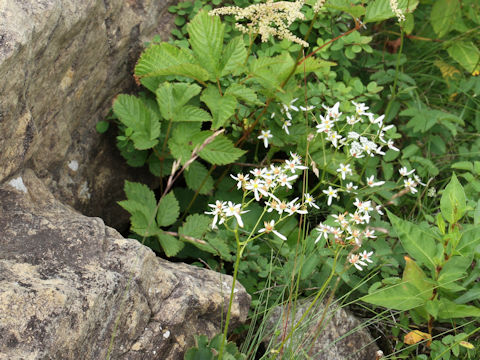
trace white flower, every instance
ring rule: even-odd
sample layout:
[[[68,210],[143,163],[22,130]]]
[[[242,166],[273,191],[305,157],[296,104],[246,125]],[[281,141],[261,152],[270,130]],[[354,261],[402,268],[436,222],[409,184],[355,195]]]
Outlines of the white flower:
[[[311,106],[311,105],[309,106],[305,106],[307,107],[300,106],[300,109],[303,111],[309,111],[314,109],[315,107],[316,106]]]
[[[306,193],[305,196],[304,200],[305,204],[307,204],[311,206],[317,208],[315,209],[319,209],[318,204],[317,206],[314,202],[314,198],[308,193]]]
[[[334,119],[334,121],[337,121],[342,113],[340,112],[339,111],[339,107],[340,103],[338,101],[332,108],[326,107],[325,105],[321,105],[327,110],[327,116]]]
[[[346,218],[346,214],[348,213],[341,213],[337,215],[332,215],[333,218],[335,218],[335,220],[333,220],[343,228],[345,228],[348,226],[348,222]]]
[[[369,258],[373,255],[373,251],[369,252],[368,253],[365,249],[363,252],[359,254],[362,260],[370,263],[374,262]]]
[[[287,188],[292,189],[291,183],[290,182],[296,179],[299,176],[295,175],[288,177],[287,175],[283,174],[281,175],[280,175],[278,179],[278,183],[282,186],[286,186]]]
[[[234,216],[236,219],[239,226],[243,228],[244,224],[242,220],[240,215],[244,213],[248,212],[248,210],[241,211],[241,204],[235,204],[228,200],[228,204],[225,210],[225,214],[227,217]]]
[[[353,186],[353,182],[349,182],[351,183],[346,184],[346,190],[349,194],[352,190],[357,190],[358,188],[358,186],[354,185]]]
[[[301,165],[295,161],[286,160],[285,163],[285,168],[289,169],[292,173],[296,173],[294,172],[298,169],[302,170],[304,169],[308,169],[308,167]]]
[[[417,175],[415,173],[414,177],[415,181],[419,184],[423,186],[426,186],[426,184],[421,182],[421,178]]]
[[[330,186],[329,186],[328,190],[323,190],[323,194],[324,193],[329,196],[328,197],[327,205],[329,205],[330,206],[332,202],[332,198],[338,198],[338,193],[337,195],[338,190],[334,189]]]
[[[333,146],[336,148],[338,147],[338,140],[339,142],[342,138],[341,134],[340,136],[336,131],[331,131],[329,132],[328,132],[326,140],[331,141]]]
[[[219,224],[223,224],[225,217],[226,203],[222,201],[217,200],[215,204],[208,204],[209,208],[210,207],[214,209],[210,211],[212,212],[205,212],[205,214],[214,215],[214,218],[211,227],[215,230],[216,226],[219,216],[221,218]]]
[[[351,167],[350,169],[350,164],[344,165],[345,164],[340,164],[338,169],[336,171],[341,173],[341,176],[344,181],[345,179],[347,174],[352,175],[353,173]]]
[[[403,167],[399,169],[399,172],[401,176],[407,176],[413,174],[415,171],[415,169],[413,169],[410,171],[408,171],[406,167]]]
[[[290,201],[287,205],[288,206],[285,210],[289,215],[293,215],[295,213],[303,214],[307,214],[309,212],[305,209],[302,209],[300,204],[299,204],[295,202],[299,199],[297,198],[293,199],[295,200]]]
[[[290,154],[292,161],[298,164],[301,164],[301,156],[298,155],[298,154],[290,152]]]
[[[384,215],[384,212],[381,210],[382,206],[383,205],[377,205],[375,208],[376,212],[380,215]]]
[[[376,238],[376,236],[374,234],[374,230],[366,228],[364,232],[364,236],[367,238]]]
[[[287,240],[286,236],[285,236],[274,229],[275,223],[274,219],[269,222],[265,221],[264,224],[264,228],[260,229],[259,232],[260,233],[268,233],[272,232],[283,240]]]
[[[267,148],[269,144],[269,139],[273,137],[273,135],[271,135],[271,131],[269,130],[261,130],[261,135],[256,138],[261,139],[262,139],[264,143],[265,148]]]
[[[240,173],[236,175],[238,176],[231,175],[233,174],[230,175],[233,179],[237,181],[237,189],[239,189],[248,181],[249,177],[249,175],[244,175]]]
[[[366,180],[368,186],[371,187],[380,186],[384,184],[386,182],[384,181],[375,181],[374,175],[370,176],[372,177],[367,177]]]
[[[328,235],[331,231],[331,227],[327,225],[321,223],[317,226],[316,230],[321,233],[319,235],[316,239],[315,242],[316,243],[323,237],[325,237],[325,239],[328,239]]]
[[[419,191],[416,189],[417,183],[410,178],[406,179],[408,180],[404,180],[404,184],[405,188],[409,189],[409,191],[413,194]]]
[[[396,152],[400,151],[399,149],[394,146],[394,143],[392,139],[389,139],[387,143],[388,148],[394,151],[398,151]]]
[[[349,262],[355,266],[358,270],[362,271],[362,266],[367,266],[367,263],[363,262],[360,258],[360,256],[355,254],[351,254],[348,259]]]
[[[364,105],[366,104],[362,103],[357,103],[353,101],[352,102],[354,106],[355,104],[355,110],[358,115],[365,115],[366,112],[364,112],[370,108]]]
[[[282,128],[286,133],[287,134],[289,135],[289,129],[288,129],[292,124],[290,120],[285,120],[283,123]]]

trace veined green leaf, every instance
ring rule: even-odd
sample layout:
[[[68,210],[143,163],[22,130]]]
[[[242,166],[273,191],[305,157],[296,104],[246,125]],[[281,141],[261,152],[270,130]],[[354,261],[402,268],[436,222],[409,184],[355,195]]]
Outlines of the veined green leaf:
[[[157,220],[158,226],[169,226],[173,224],[177,219],[179,215],[179,204],[172,190],[170,192],[161,199],[158,209],[157,216]]]
[[[436,0],[433,5],[430,15],[430,22],[434,30],[438,37],[442,37],[452,30],[454,24],[457,18],[461,11],[459,2],[455,0]]]
[[[139,203],[143,205],[148,209],[151,214],[155,211],[156,205],[156,201],[155,196],[153,192],[147,185],[135,182],[125,181],[124,190],[129,201],[133,201]]]
[[[199,154],[200,157],[205,160],[212,164],[219,165],[224,165],[229,164],[237,160],[246,152],[242,150],[237,148],[236,148],[231,140],[224,136],[218,135],[212,142],[205,146],[205,147]]]
[[[161,231],[156,235],[162,248],[167,256],[169,257],[174,256],[184,247],[184,243],[178,239],[177,239],[173,236],[162,231]]]
[[[113,106],[113,111],[118,118],[124,125],[133,130],[131,138],[136,149],[143,150],[153,147],[158,143],[158,138],[160,134],[160,123],[155,113],[146,106],[141,99],[131,95],[121,94],[115,100]]]
[[[135,75],[141,78],[148,77],[156,77],[164,75],[179,75],[191,78],[200,81],[206,81],[209,77],[209,73],[197,63],[195,59],[186,49],[182,49],[167,43],[151,46],[143,52],[135,68]],[[156,89],[149,89],[153,91]]]
[[[189,105],[185,105],[176,113],[172,120],[182,122],[199,122],[212,121],[210,114],[204,110],[198,107]]]
[[[211,112],[213,117],[212,122],[212,128],[214,130],[226,125],[228,120],[232,117],[235,111],[237,105],[237,101],[235,97],[231,95],[226,95],[222,96],[218,91],[216,87],[210,84],[203,92],[200,99],[207,105]]]
[[[232,95],[241,100],[247,103],[251,104],[260,105],[264,105],[263,103],[259,101],[256,94],[254,90],[243,85],[236,83],[234,83],[227,88],[225,92],[225,95]]]
[[[179,233],[181,237],[185,238],[185,236],[191,237],[197,239],[202,239],[205,234],[209,231],[209,227],[211,222],[211,218],[205,215],[194,214],[189,216],[188,216],[184,224],[179,229]],[[186,239],[188,241],[192,240]]]
[[[332,62],[328,61],[310,56],[312,57],[309,57],[296,68],[295,73],[296,74],[307,74],[311,72],[317,71],[321,69],[327,68],[328,70],[331,66],[335,66],[338,65],[334,62]]]
[[[466,70],[471,73],[477,70],[480,70],[479,63],[480,55],[480,51],[474,43],[470,41],[456,41],[449,47],[447,49],[448,54],[456,61]]]
[[[417,288],[419,297],[426,301],[432,297],[433,291],[433,287],[432,283],[428,281],[426,276],[422,269],[415,263],[415,261],[408,257],[405,257],[406,262],[406,266],[403,273],[402,281],[407,282],[411,284]]]
[[[200,11],[191,21],[187,26],[187,30],[190,36],[189,41],[194,53],[196,59],[210,74],[210,79],[215,80],[220,75],[219,63],[222,53],[223,48],[224,30],[225,26],[221,21],[219,16],[209,16],[207,11]]]
[[[438,315],[438,319],[447,319],[458,318],[473,317],[480,318],[480,308],[474,306],[464,305],[457,304],[452,301],[451,301],[444,298],[440,299],[440,303]]]
[[[440,206],[441,212],[444,218],[451,224],[455,223],[462,218],[465,213],[466,209],[466,196],[463,188],[456,176],[454,172],[451,179],[451,180],[445,189],[442,195],[440,202]]]
[[[361,300],[376,305],[398,310],[403,311],[409,310],[423,305],[426,301],[420,296],[417,288],[412,284],[403,281],[398,284],[380,289],[359,299]]]
[[[193,191],[197,191],[201,194],[207,194],[213,190],[214,182],[212,176],[208,174],[207,168],[202,164],[196,161],[189,165],[188,170],[185,170],[184,175],[187,186]]]
[[[155,93],[158,105],[161,113],[164,118],[168,120],[172,120],[182,106],[183,106],[192,98],[200,93],[201,89],[199,85],[184,83],[173,83],[165,82],[159,86]]]
[[[390,0],[374,0],[369,2],[366,8],[366,11],[364,19],[365,23],[382,21],[391,18],[395,16],[390,6]],[[417,6],[419,2],[418,0],[398,0],[398,8],[402,10],[405,14],[414,10]]]
[[[224,49],[220,65],[220,76],[222,77],[232,73],[237,74],[241,71],[244,66],[247,54],[242,36],[239,36],[232,39],[227,45]]]
[[[396,216],[387,210],[388,216],[393,227],[403,246],[410,256],[426,266],[431,270],[434,270],[436,265],[434,259],[436,252],[436,245],[435,240],[428,231],[427,231],[420,226],[401,219]]]

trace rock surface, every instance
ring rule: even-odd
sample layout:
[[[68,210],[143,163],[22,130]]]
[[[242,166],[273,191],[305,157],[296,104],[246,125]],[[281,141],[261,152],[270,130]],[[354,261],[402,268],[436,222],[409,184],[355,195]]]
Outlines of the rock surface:
[[[193,344],[193,334],[203,333],[211,336],[220,330],[222,310],[227,307],[231,277],[180,263],[174,264],[157,258],[154,253],[135,240],[124,239],[114,230],[104,225],[102,219],[86,217],[57,201],[30,169],[0,186],[0,286],[0,359],[104,359],[111,348],[111,359],[183,359],[184,350]],[[232,316],[233,324],[246,321],[250,298],[242,286],[238,284]]]
[[[102,217],[109,225],[117,227],[128,222],[128,216],[115,202],[124,198],[122,190],[124,179],[147,182],[146,172],[139,172],[136,177],[126,175],[128,168],[109,139],[96,133],[94,124],[106,116],[114,96],[133,87],[132,72],[144,42],[150,40],[154,34],[161,34],[166,41],[173,17],[166,11],[174,0],[2,0],[0,4],[0,105],[0,182],[27,164],[48,186],[56,197],[87,215]]]
[[[291,340],[287,341],[284,349],[286,358],[325,360],[374,360],[379,349],[364,324],[351,313],[335,304],[330,306],[320,327],[318,327],[325,309],[324,305],[319,301],[296,330]],[[286,317],[286,308],[278,306],[271,311],[268,320],[264,343],[267,348],[273,344],[280,344]],[[289,322],[287,335],[291,328],[292,319],[295,318],[295,324],[299,321],[310,304],[306,302],[298,306],[294,315],[290,310]]]

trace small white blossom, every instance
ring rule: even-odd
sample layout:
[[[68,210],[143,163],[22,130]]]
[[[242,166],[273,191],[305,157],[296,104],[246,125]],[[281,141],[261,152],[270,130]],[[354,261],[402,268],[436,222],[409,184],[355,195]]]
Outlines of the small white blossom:
[[[345,165],[344,164],[340,164],[338,169],[336,171],[341,173],[341,177],[344,181],[345,179],[347,174],[350,175],[354,174],[353,173],[349,163]]]
[[[406,179],[408,180],[404,180],[404,184],[405,188],[409,189],[409,191],[413,194],[418,192],[417,188],[416,190],[417,183],[410,178]]]
[[[319,209],[318,204],[317,206],[314,202],[314,198],[308,193],[306,193],[305,196],[304,200],[305,204],[307,204],[317,209]]]
[[[227,208],[226,206],[225,213],[227,217],[234,216],[236,219],[239,226],[243,228],[244,224],[240,215],[249,211],[246,210],[242,211],[241,208],[241,204],[235,204],[230,201],[228,201]]]
[[[273,137],[270,130],[261,130],[261,135],[256,138],[263,140],[265,149],[266,148],[268,148],[269,143],[269,139]]]
[[[384,184],[386,182],[384,181],[375,181],[374,175],[370,176],[372,177],[367,177],[366,180],[368,186],[371,187],[380,186]]]
[[[327,205],[329,205],[330,206],[332,202],[332,198],[338,198],[338,190],[334,189],[330,186],[329,186],[328,190],[323,190],[323,194],[324,192],[328,197]]]
[[[406,167],[403,167],[399,169],[399,172],[401,176],[408,176],[414,173],[415,171],[415,169],[413,169],[409,171],[408,171]]]
[[[275,223],[274,219],[269,222],[265,221],[264,224],[264,228],[260,229],[259,232],[260,233],[267,233],[265,234],[272,232],[283,240],[287,240],[286,236],[285,236],[274,229]]]
[[[362,266],[367,266],[367,263],[366,263],[360,259],[360,256],[355,254],[351,254],[348,259],[349,262],[355,266],[358,270],[362,271]]]

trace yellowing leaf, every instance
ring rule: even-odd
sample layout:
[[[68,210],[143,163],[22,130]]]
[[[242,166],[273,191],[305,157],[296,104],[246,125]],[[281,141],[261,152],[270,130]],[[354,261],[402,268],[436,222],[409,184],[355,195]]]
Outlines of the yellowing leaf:
[[[430,344],[432,337],[430,334],[422,332],[418,330],[413,330],[404,336],[404,343],[408,345],[412,345],[424,340],[428,340],[427,346]]]
[[[442,75],[442,77],[446,80],[448,80],[455,77],[455,75],[460,75],[461,73],[457,68],[445,62],[440,60],[436,60],[435,62],[434,60],[434,65],[441,71]]]
[[[460,341],[459,345],[468,349],[473,349],[475,348],[474,345],[466,341]]]

